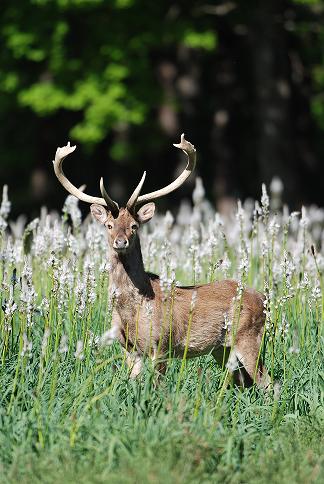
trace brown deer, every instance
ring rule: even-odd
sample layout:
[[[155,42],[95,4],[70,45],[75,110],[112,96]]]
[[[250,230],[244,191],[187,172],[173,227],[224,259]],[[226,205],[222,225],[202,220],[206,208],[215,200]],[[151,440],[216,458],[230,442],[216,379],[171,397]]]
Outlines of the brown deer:
[[[164,359],[168,356],[179,357],[185,356],[192,357],[210,353],[220,362],[229,357],[228,367],[234,375],[234,380],[240,385],[249,386],[254,382],[265,389],[270,385],[270,378],[260,359],[260,349],[264,328],[263,295],[253,289],[246,288],[238,297],[238,283],[233,280],[226,280],[200,285],[184,287],[174,287],[167,295],[161,288],[159,276],[146,272],[144,267],[138,230],[141,225],[148,222],[154,216],[155,206],[152,200],[166,195],[180,187],[193,171],[196,163],[196,149],[182,134],[180,143],[173,145],[185,152],[188,158],[187,166],[178,178],[164,188],[144,195],[140,195],[146,172],[125,206],[120,208],[107,194],[101,177],[100,187],[103,198],[90,196],[77,188],[65,177],[62,168],[62,162],[66,156],[75,150],[75,146],[68,145],[57,149],[53,163],[56,176],[67,191],[82,201],[91,203],[91,211],[96,220],[107,228],[109,254],[111,265],[110,284],[118,290],[113,312],[111,335],[117,337],[127,354],[127,362],[131,369],[131,377],[137,376],[141,370],[143,355],[148,355],[158,363],[161,372],[165,369]],[[228,331],[228,320],[232,323]],[[138,209],[137,205],[147,202]]]

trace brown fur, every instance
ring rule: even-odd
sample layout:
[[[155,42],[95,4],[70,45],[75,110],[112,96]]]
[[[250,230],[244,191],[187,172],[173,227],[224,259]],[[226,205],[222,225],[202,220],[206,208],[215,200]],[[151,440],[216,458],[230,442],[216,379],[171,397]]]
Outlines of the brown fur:
[[[154,360],[167,357],[171,348],[171,356],[182,357],[187,349],[187,357],[193,357],[211,352],[218,361],[222,362],[229,357],[232,364],[236,362],[238,367],[234,371],[234,377],[237,383],[248,386],[255,381],[259,386],[267,387],[271,381],[259,358],[260,345],[264,328],[263,295],[252,289],[244,289],[241,301],[241,308],[238,308],[237,291],[237,281],[227,280],[196,286],[184,287],[176,287],[167,295],[163,294],[158,276],[145,272],[137,229],[141,223],[147,222],[154,215],[154,203],[145,204],[136,214],[129,213],[128,209],[121,208],[116,219],[100,205],[92,205],[91,210],[96,219],[107,227],[111,267],[110,285],[117,288],[116,304],[113,313],[113,326],[118,328],[119,340],[127,352],[127,362],[132,368],[132,376],[136,376],[141,371],[141,356],[147,354]],[[232,327],[227,333],[224,328],[225,318],[233,321]],[[129,245],[124,249],[118,250],[113,247],[118,241]],[[194,290],[196,293],[196,301],[192,310],[191,305]]]

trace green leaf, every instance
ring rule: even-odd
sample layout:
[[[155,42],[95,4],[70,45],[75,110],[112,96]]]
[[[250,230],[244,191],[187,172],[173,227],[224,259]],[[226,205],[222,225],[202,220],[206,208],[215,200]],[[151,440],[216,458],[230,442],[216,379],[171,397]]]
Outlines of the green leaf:
[[[207,51],[211,51],[216,49],[217,43],[217,36],[214,31],[208,30],[203,32],[199,32],[191,30],[187,30],[184,35],[183,40],[184,45],[191,48],[198,49],[203,49]]]

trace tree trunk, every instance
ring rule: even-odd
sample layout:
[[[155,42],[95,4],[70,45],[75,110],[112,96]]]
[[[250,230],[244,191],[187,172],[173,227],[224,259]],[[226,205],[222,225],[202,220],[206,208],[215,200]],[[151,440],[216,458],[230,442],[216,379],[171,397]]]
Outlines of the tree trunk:
[[[252,18],[251,38],[253,43],[251,47],[254,70],[256,103],[255,101],[255,113],[257,140],[256,153],[261,181],[268,184],[275,175],[279,176],[284,182],[286,201],[291,201],[297,185],[293,169],[294,155],[292,129],[290,120],[291,100],[291,91],[289,75],[290,69],[283,22],[284,2],[280,0],[265,0],[256,2]]]

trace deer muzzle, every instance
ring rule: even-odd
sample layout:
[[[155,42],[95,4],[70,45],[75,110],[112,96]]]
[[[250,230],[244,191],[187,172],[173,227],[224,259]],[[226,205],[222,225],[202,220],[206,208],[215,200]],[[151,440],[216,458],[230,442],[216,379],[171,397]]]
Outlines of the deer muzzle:
[[[116,238],[113,243],[113,248],[119,250],[127,249],[129,246],[129,242],[127,238],[125,237],[116,237]]]

